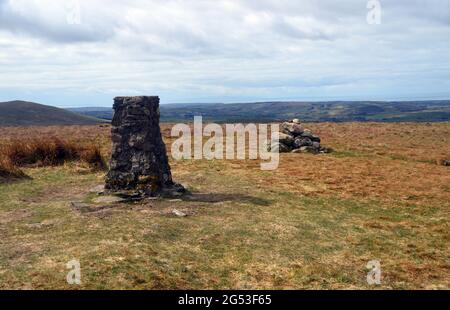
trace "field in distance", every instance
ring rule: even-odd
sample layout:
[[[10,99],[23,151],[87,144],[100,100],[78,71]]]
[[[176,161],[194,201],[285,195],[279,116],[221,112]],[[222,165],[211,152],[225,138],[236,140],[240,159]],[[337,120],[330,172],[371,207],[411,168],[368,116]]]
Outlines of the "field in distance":
[[[0,289],[361,289],[368,288],[366,266],[369,261],[380,260],[382,269],[382,289],[449,289],[450,269],[449,249],[450,167],[439,164],[442,159],[450,159],[450,123],[417,124],[395,123],[317,123],[306,125],[321,137],[324,145],[335,149],[335,153],[317,156],[306,154],[282,154],[280,168],[274,172],[260,170],[260,161],[171,161],[174,179],[186,185],[194,194],[195,200],[158,200],[137,204],[128,204],[84,214],[77,213],[71,207],[71,202],[83,200],[93,195],[90,191],[103,183],[105,172],[91,170],[82,162],[68,162],[59,166],[21,168],[32,179],[0,184]],[[97,125],[58,127],[0,127],[0,146],[17,139],[55,136],[72,142],[97,145],[107,159],[110,151],[110,127]],[[66,263],[75,258],[81,262],[82,282],[80,288],[66,284]],[[162,124],[163,131],[169,152],[171,143],[170,125]],[[189,216],[182,218],[172,215],[175,208]]]
[[[161,117],[164,122],[192,122],[195,116],[203,116],[205,120],[216,122],[262,122],[283,121],[301,116],[303,121],[314,122],[349,122],[353,121],[372,122],[437,122],[450,121],[450,100],[439,100],[435,101],[395,101],[391,102],[375,101],[345,101],[323,102],[267,102],[224,104],[217,103],[211,104],[161,104]],[[111,108],[99,108],[92,107],[71,109],[72,111],[90,116],[107,120],[112,120],[113,112]]]

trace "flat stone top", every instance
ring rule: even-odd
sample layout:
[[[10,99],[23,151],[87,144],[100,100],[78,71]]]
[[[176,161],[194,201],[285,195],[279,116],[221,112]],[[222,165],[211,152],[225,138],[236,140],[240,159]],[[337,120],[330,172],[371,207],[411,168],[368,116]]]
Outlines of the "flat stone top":
[[[114,98],[114,101],[122,101],[126,100],[135,101],[151,101],[158,100],[158,102],[160,98],[157,96],[119,96]]]
[[[157,96],[120,96],[122,97],[118,97],[114,98],[114,109],[127,106],[129,105],[136,106],[158,107],[160,102],[160,98]]]

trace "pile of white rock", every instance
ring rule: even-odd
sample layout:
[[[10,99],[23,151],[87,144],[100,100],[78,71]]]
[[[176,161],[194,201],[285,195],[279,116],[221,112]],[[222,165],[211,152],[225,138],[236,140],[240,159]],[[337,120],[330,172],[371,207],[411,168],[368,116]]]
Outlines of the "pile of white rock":
[[[310,130],[304,128],[301,123],[299,119],[295,119],[290,122],[285,122],[281,124],[281,131],[279,135],[279,141],[271,141],[270,145],[268,146],[268,150],[272,152],[289,153],[289,152],[296,153],[305,153],[320,154],[329,153],[333,151],[329,148],[323,147],[321,145],[321,140],[318,136],[313,134]]]

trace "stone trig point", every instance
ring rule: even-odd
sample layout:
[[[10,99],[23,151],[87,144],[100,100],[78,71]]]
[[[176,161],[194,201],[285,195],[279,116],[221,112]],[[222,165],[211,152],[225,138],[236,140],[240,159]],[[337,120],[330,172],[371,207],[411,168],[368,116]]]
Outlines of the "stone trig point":
[[[112,123],[112,156],[110,164],[110,170],[107,175],[105,188],[111,192],[117,192],[130,191],[137,192],[142,196],[157,196],[161,195],[178,196],[183,194],[185,190],[182,186],[173,182],[165,145],[162,138],[160,127],[159,97],[140,96],[136,97],[115,97],[113,107],[115,112]]]

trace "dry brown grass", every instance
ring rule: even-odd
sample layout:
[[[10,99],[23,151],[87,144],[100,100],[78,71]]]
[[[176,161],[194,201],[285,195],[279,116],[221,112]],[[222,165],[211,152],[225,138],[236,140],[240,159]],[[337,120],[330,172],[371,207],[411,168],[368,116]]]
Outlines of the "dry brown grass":
[[[94,141],[95,142],[105,141],[108,137],[110,133],[110,127],[107,125],[100,125],[96,126],[48,126],[44,127],[40,126],[18,127],[0,127],[0,140],[1,142],[31,138],[54,137],[62,139],[66,139],[70,138],[71,141],[81,143]]]
[[[91,146],[83,148],[79,151],[79,159],[84,162],[86,163],[92,168],[96,170],[105,170],[107,169],[107,165],[105,160],[102,154],[101,153],[100,147],[93,145],[91,145]]]
[[[446,202],[450,201],[450,178],[449,167],[442,164],[445,159],[450,159],[450,123],[423,124],[409,123],[320,123],[305,125],[321,137],[324,145],[335,150],[333,154],[316,156],[307,154],[281,154],[279,170],[268,173],[260,173],[260,161],[224,161],[230,174],[252,179],[255,185],[270,188],[277,187],[277,189],[305,196],[341,197],[347,199],[352,198],[368,200],[397,201],[420,204]],[[170,137],[170,125],[163,125],[163,132],[169,142],[173,141]]]
[[[41,128],[37,127],[7,128],[0,128],[0,132],[3,133],[3,140],[0,140],[0,156],[4,158],[10,165],[17,167],[35,167],[56,166],[73,161],[80,161],[86,163],[94,169],[100,170],[104,170],[107,166],[103,156],[99,141],[94,139],[90,134],[92,131],[79,126],[72,127],[49,127]],[[76,131],[78,127],[81,131]]]
[[[408,202],[450,201],[450,176],[448,167],[441,164],[446,160],[450,160],[450,123],[423,124],[409,123],[341,123],[320,123],[305,125],[322,137],[324,145],[336,150],[335,154],[323,156],[314,156],[302,154],[282,154],[280,168],[272,173],[261,176],[259,161],[229,161],[225,162],[233,172],[251,178],[260,186],[275,186],[284,190],[305,195],[339,196],[345,198],[357,198],[389,200],[400,200]],[[105,167],[104,161],[99,158],[109,158],[111,146],[109,125],[99,126],[61,126],[39,127],[0,127],[0,146],[17,140],[23,146],[22,141],[38,141],[44,137],[53,137],[62,141],[70,137],[68,148],[81,148],[87,151],[81,152],[82,160],[100,167]],[[170,137],[171,124],[162,124],[162,132],[170,150],[170,144],[174,139]]]
[[[45,138],[32,138],[20,140],[16,140],[3,145],[2,151],[3,155],[10,159],[13,164],[20,167],[26,167],[35,166],[39,167],[60,165],[68,161],[76,160],[80,158],[78,145],[56,138]]]
[[[326,144],[336,148],[340,151],[352,152],[357,154],[383,156],[388,158],[402,160],[430,163],[435,164],[437,160],[444,158],[450,158],[450,123],[434,123],[430,124],[416,123],[345,123],[341,124],[331,123],[320,123],[318,124],[308,124],[310,128],[321,136]]]
[[[10,163],[18,167],[34,167],[57,166],[72,161],[82,161],[92,166],[93,168],[102,170],[106,168],[106,164],[104,160],[99,147],[94,144],[80,144],[52,137],[50,138],[31,138],[9,142],[2,145],[1,155],[9,159]]]
[[[259,169],[259,164],[252,162],[229,162],[235,174],[242,174],[254,180],[255,184],[270,188],[276,184],[278,189],[306,196],[338,196],[342,198],[374,199],[386,201],[402,201],[410,203],[422,203],[450,201],[450,176],[448,167],[428,163],[410,162],[399,160],[388,160],[384,158],[341,158],[332,156],[286,155],[281,158],[280,168],[272,173],[261,176]]]

